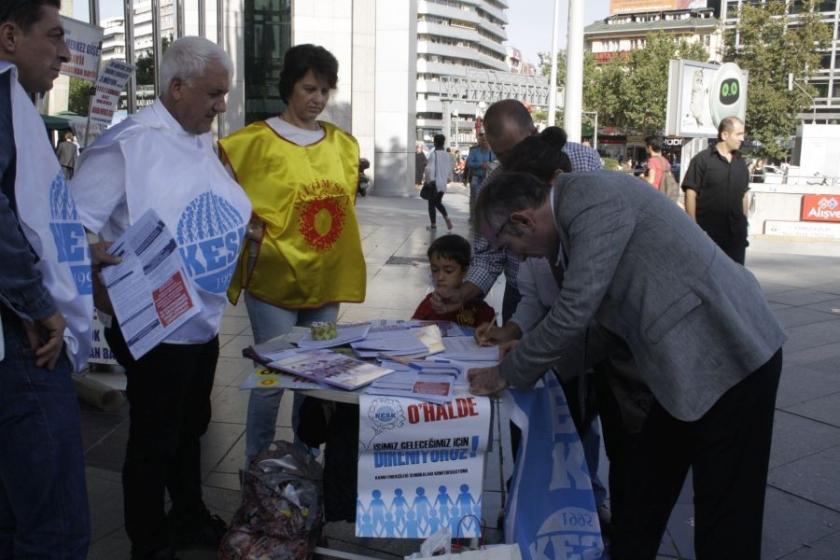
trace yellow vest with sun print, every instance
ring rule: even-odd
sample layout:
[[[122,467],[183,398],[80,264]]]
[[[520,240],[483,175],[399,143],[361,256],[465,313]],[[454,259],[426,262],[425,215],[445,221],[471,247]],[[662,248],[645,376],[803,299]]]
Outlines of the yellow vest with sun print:
[[[262,301],[285,308],[312,308],[335,302],[364,302],[366,286],[366,271],[354,205],[358,179],[359,147],[354,137],[330,123],[320,123],[326,134],[319,142],[302,147],[283,138],[264,122],[256,122],[219,141],[223,157],[231,167],[237,180],[251,200],[255,217],[266,224],[260,243],[245,243],[228,291],[228,298],[235,304],[243,288]]]

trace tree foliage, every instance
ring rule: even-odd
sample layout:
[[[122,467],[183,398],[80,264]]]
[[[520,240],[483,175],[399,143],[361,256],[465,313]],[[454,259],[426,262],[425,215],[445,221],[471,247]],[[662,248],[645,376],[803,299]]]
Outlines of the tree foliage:
[[[90,82],[78,78],[70,77],[69,91],[68,110],[79,115],[85,116],[88,114],[90,95],[90,91],[93,86]]]
[[[135,66],[136,83],[139,85],[154,85],[155,62],[153,52],[150,51],[136,59]],[[161,55],[165,53],[171,40],[167,37],[162,37]]]
[[[814,11],[815,2],[811,0],[799,14],[788,14],[784,0],[771,0],[759,7],[743,3],[737,27],[727,33],[725,60],[737,63],[741,68],[749,71],[746,125],[749,136],[761,142],[760,154],[773,159],[783,159],[787,154],[787,139],[795,133],[797,113],[808,110],[816,90],[802,81],[820,66],[820,49],[826,49],[831,41],[832,31]],[[788,90],[788,74],[793,74],[795,80],[806,92],[796,86]]]
[[[662,32],[647,35],[644,48],[615,56],[608,63],[597,65],[592,54],[587,52],[584,59],[583,101],[585,110],[598,112],[600,124],[615,126],[626,130],[647,133],[661,132],[664,128],[667,99],[668,67],[670,59],[681,58],[704,61],[708,60],[708,54],[703,45],[675,38]],[[562,84],[565,80],[565,56],[561,53],[558,57],[558,83]],[[549,75],[550,56],[541,55],[541,64],[544,75]]]

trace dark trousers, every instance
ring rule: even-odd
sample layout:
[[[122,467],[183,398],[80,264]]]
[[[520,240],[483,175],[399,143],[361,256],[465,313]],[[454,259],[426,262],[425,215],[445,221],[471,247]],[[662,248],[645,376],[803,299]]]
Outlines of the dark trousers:
[[[200,438],[206,432],[211,416],[210,398],[219,351],[218,336],[206,343],[185,345],[161,344],[138,360],[132,358],[119,330],[105,329],[106,338],[118,361],[127,370],[127,395],[130,407],[130,428],[123,474],[124,505],[126,530],[132,543],[132,554],[140,555],[170,546],[165,513],[165,489],[173,502],[171,514],[180,527],[182,521],[193,519],[199,524],[207,518],[207,510],[202,500],[200,461]]]
[[[428,211],[431,225],[436,225],[436,208],[444,218],[448,217],[447,211],[441,202],[445,192],[436,191],[434,196],[428,200]]]
[[[619,499],[618,508],[613,509],[614,532],[611,555],[614,560],[639,560],[654,559],[672,509],[678,497],[689,469],[693,471],[695,518],[695,551],[698,560],[760,560],[764,504],[776,393],[782,365],[781,348],[767,363],[725,393],[701,419],[691,422],[676,420],[655,401],[640,433],[624,436],[620,449],[619,480],[610,479],[612,496]],[[613,482],[617,484],[618,495],[612,491]]]
[[[0,363],[0,559],[84,560],[87,555],[90,533],[90,527],[85,477],[79,406],[71,378],[71,363],[63,353],[53,371],[36,367],[34,355],[19,319],[5,308],[2,313],[6,357]]]
[[[742,265],[745,265],[745,253],[747,245],[746,239],[736,238],[732,238],[724,240],[715,240],[716,244],[734,261]]]
[[[506,283],[503,295],[502,308],[502,324],[507,323],[511,318],[515,312],[518,305],[521,299],[521,295],[517,288],[514,287],[507,282]]]

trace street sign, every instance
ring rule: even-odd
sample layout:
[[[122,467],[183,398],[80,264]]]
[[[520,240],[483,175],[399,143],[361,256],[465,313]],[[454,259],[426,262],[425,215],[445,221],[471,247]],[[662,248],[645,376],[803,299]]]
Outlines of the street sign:
[[[65,35],[65,41],[71,53],[70,60],[62,65],[61,73],[69,76],[79,78],[91,82],[96,82],[100,62],[101,46],[104,30],[100,27],[64,16],[60,16]]]

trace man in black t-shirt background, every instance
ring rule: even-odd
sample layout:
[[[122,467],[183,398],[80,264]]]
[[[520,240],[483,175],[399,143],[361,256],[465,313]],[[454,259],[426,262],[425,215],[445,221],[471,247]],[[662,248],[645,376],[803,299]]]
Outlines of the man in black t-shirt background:
[[[738,117],[728,117],[722,120],[718,128],[718,142],[697,154],[691,161],[681,187],[685,194],[685,210],[729,257],[740,264],[744,265],[747,242],[747,193],[749,189],[749,170],[739,150],[744,139],[744,124]]]

